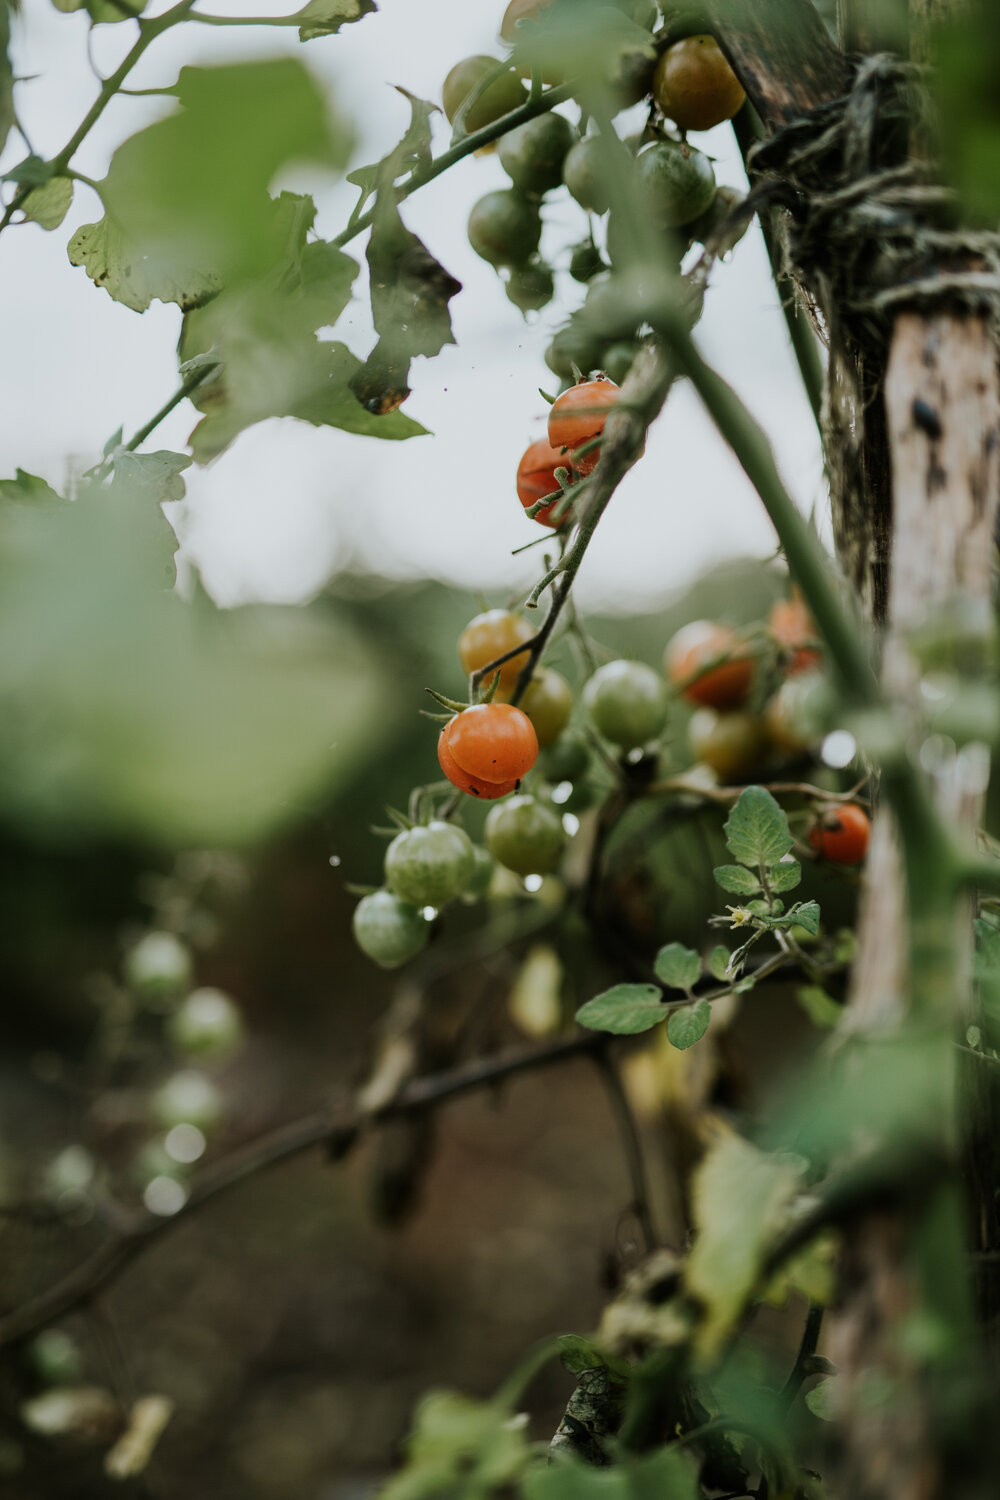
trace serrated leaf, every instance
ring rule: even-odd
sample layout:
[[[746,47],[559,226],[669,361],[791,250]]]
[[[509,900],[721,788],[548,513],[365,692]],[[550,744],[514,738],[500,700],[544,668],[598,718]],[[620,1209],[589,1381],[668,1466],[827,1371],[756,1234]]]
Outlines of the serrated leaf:
[[[656,986],[639,984],[620,984],[600,994],[584,1004],[576,1013],[576,1022],[590,1029],[624,1035],[644,1032],[663,1021],[667,1013],[661,1001],[661,993]]]
[[[700,1040],[707,1030],[711,1017],[711,1006],[707,1000],[701,999],[691,1006],[674,1011],[669,1015],[667,1025],[667,1035],[670,1042],[677,1050],[686,1050]]]
[[[792,847],[793,842],[786,816],[772,795],[763,787],[752,786],[744,789],[733,808],[725,825],[725,834],[730,851],[739,863],[751,867],[776,865]]]
[[[597,1468],[575,1460],[547,1464],[531,1469],[524,1480],[523,1489],[525,1500],[699,1500],[701,1492],[693,1461],[687,1453],[672,1445],[639,1457],[623,1452],[611,1467]]]
[[[71,264],[83,267],[89,277],[115,300],[137,312],[144,312],[154,299],[175,303],[184,310],[198,307],[217,293],[222,286],[218,275],[189,264],[183,266],[177,256],[165,259],[141,252],[127,240],[119,224],[109,213],[102,220],[80,226],[70,239],[67,249]]]
[[[308,4],[295,14],[294,19],[299,21],[299,40],[305,42],[316,38],[335,34],[343,25],[355,22],[378,10],[374,0],[309,0]]]
[[[159,503],[183,500],[186,490],[185,483],[180,476],[193,462],[191,456],[167,450],[159,450],[149,453],[120,452],[112,459],[112,485],[127,486],[133,493],[140,494]]]
[[[722,945],[717,945],[713,949],[709,959],[709,971],[717,980],[724,981],[728,976],[730,957],[730,951]]]
[[[661,947],[654,960],[654,971],[658,979],[668,987],[685,990],[689,990],[697,981],[701,973],[701,963],[699,954],[679,943],[671,943]]]
[[[794,889],[801,883],[802,875],[802,868],[798,861],[784,861],[772,866],[768,873],[768,879],[772,892],[781,893]]]
[[[269,191],[276,175],[288,165],[306,163],[337,172],[346,166],[351,141],[347,125],[332,114],[327,95],[299,60],[292,58],[276,58],[209,67],[183,67],[172,91],[181,107],[128,139],[116,151],[100,190],[107,214],[115,219],[126,242],[159,267],[161,274],[187,279],[193,267],[204,276],[220,278],[227,286],[264,275],[285,257],[286,222],[275,210]]]
[[[578,1335],[570,1334],[557,1337],[557,1348],[560,1361],[569,1372],[577,1374],[589,1369],[606,1369],[615,1380],[623,1384],[631,1377],[631,1368],[627,1361],[602,1349],[599,1345]]]
[[[0,480],[0,498],[18,504],[37,505],[64,504],[63,500],[46,481],[17,467],[14,480]]]
[[[751,895],[761,890],[761,885],[757,876],[750,870],[741,865],[723,865],[715,868],[713,872],[716,882],[726,891],[738,894]]]
[[[796,997],[799,1003],[816,1025],[826,1028],[832,1028],[838,1025],[843,1013],[843,1008],[839,1005],[819,986],[797,986]]]
[[[837,1377],[826,1377],[804,1395],[805,1404],[814,1416],[825,1422],[835,1421],[837,1416],[837,1396],[835,1382]]]
[[[21,208],[26,218],[39,224],[43,229],[53,230],[61,224],[72,202],[74,186],[72,179],[62,176],[53,176],[43,185],[33,189],[23,201]]]
[[[812,937],[818,935],[821,918],[821,910],[817,902],[813,900],[807,902],[794,904],[781,919],[781,926],[799,926],[805,929]]]
[[[799,1172],[789,1159],[764,1153],[739,1136],[727,1136],[713,1146],[694,1175],[692,1199],[696,1235],[687,1262],[685,1277],[689,1292],[703,1304],[704,1315],[696,1335],[702,1357],[710,1360],[719,1351],[754,1291],[770,1245],[785,1225],[798,1188]]]

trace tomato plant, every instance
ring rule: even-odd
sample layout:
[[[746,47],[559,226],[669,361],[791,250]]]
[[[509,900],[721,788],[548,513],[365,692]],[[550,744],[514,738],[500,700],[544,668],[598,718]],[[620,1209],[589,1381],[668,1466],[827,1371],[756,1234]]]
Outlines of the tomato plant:
[[[574,385],[558,397],[550,409],[548,420],[548,443],[564,455],[563,462],[570,461],[581,474],[587,474],[595,467],[599,457],[599,451],[595,448],[581,455],[578,450],[602,434],[609,412],[619,397],[619,388],[604,376]]]

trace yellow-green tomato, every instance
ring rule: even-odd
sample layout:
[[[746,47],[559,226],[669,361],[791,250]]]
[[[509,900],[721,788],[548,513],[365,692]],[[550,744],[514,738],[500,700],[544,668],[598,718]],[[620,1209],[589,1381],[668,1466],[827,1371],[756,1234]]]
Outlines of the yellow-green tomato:
[[[461,894],[472,879],[475,867],[475,852],[471,840],[461,827],[442,821],[434,821],[427,825],[410,828],[397,835],[388,847],[385,862],[386,881],[396,896],[416,907],[439,907],[456,895]]]
[[[572,692],[564,678],[554,670],[542,667],[536,671],[523,695],[519,705],[533,724],[540,748],[544,749],[557,739],[568,722],[572,709]]]
[[[429,934],[429,925],[416,906],[403,900],[391,891],[381,890],[364,897],[355,909],[352,921],[352,930],[359,948],[383,968],[390,969],[397,967],[414,957],[426,946]]]
[[[510,72],[505,72],[486,88],[466,117],[466,130],[471,133],[492,123],[519,106],[526,98],[524,84]],[[497,66],[499,60],[487,55],[474,55],[461,60],[449,72],[442,87],[442,103],[449,122],[453,122],[467,96],[483,77]]]
[[[522,876],[548,874],[558,863],[567,837],[560,816],[548,805],[527,794],[520,794],[499,803],[491,809],[485,824],[485,841],[490,853],[505,867]]]
[[[607,663],[598,669],[588,681],[584,690],[584,705],[595,728],[606,739],[625,750],[640,747],[656,737],[663,728],[668,713],[665,687],[660,675],[644,663],[621,659]]]
[[[191,992],[170,1016],[167,1025],[167,1035],[173,1046],[182,1053],[206,1057],[221,1057],[233,1051],[243,1039],[243,1024],[239,1009],[229,995],[217,988],[201,987]]]
[[[693,714],[688,727],[689,746],[694,759],[710,767],[723,779],[737,777],[758,767],[766,751],[767,736],[763,722],[757,715],[742,711],[721,712],[704,706]]]

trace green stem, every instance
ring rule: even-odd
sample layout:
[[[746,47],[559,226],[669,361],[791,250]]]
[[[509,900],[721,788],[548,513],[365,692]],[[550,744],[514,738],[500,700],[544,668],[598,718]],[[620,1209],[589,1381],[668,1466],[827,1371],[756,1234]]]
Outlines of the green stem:
[[[49,163],[53,176],[63,175],[72,158],[125,80],[156,37],[185,19],[196,0],[181,0],[160,16],[148,19],[141,18],[137,21],[141,35],[114,72],[105,79],[97,96],[81,123],[63,148]],[[0,232],[8,226],[14,213],[20,208],[31,190],[30,185],[22,185],[6,209],[0,222]]]
[[[215,374],[221,366],[217,364],[201,366],[189,375],[182,384],[159,410],[143,427],[139,429],[125,446],[125,451],[134,452],[151,434],[155,429],[174,409],[211,375]]]

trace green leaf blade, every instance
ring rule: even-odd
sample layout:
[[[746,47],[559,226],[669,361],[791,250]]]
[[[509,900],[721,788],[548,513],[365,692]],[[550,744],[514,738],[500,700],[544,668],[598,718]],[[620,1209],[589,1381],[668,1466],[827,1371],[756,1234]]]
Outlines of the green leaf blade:
[[[670,1014],[667,1024],[667,1036],[672,1045],[678,1050],[687,1050],[701,1039],[707,1030],[711,1017],[711,1006],[707,1000],[703,999],[698,1001],[692,1006],[674,1011]]]
[[[576,1013],[576,1021],[586,1028],[618,1035],[629,1035],[642,1033],[666,1019],[667,1013],[661,1001],[660,992],[656,986],[639,984],[620,984],[600,994],[584,1004]]]
[[[741,865],[723,865],[715,868],[713,872],[716,881],[721,888],[731,893],[743,895],[753,895],[761,890],[760,881],[752,871]]]
[[[744,789],[733,808],[725,825],[725,832],[729,849],[739,863],[752,868],[775,865],[791,850],[793,843],[786,816],[771,794],[762,786],[752,786]]]
[[[654,971],[658,979],[669,988],[688,990],[697,982],[701,973],[701,962],[698,953],[677,942],[664,945],[658,952],[654,961]]]

